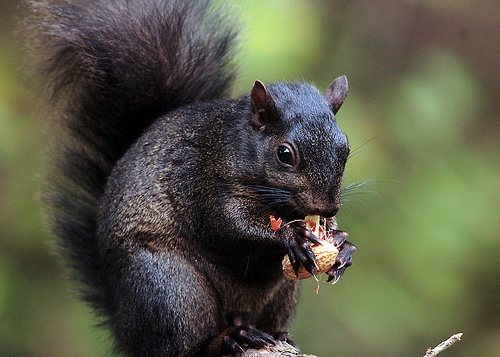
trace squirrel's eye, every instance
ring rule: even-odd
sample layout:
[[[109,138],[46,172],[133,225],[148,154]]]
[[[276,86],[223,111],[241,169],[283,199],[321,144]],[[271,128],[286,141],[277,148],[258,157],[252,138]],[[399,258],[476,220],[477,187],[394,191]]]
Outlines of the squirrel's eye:
[[[277,147],[276,156],[277,160],[279,164],[285,167],[293,167],[295,164],[295,160],[296,160],[293,148],[288,144],[285,143]]]

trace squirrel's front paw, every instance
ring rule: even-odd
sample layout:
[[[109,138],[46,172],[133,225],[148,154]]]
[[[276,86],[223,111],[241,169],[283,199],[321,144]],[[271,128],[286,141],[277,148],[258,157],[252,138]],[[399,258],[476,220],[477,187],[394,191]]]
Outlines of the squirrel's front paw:
[[[314,252],[312,250],[309,242],[316,243],[320,243],[319,239],[305,227],[304,222],[294,222],[281,228],[281,234],[287,235],[284,240],[290,262],[296,275],[298,276],[298,272],[301,265],[312,275],[314,275],[314,269],[317,268]]]
[[[327,282],[333,281],[334,284],[340,279],[344,272],[346,268],[352,264],[352,255],[357,249],[354,245],[346,240],[348,234],[343,231],[335,230],[327,233],[327,238],[339,251],[339,252],[335,260],[335,263],[327,272],[328,277]]]
[[[239,326],[235,326],[228,331],[227,335],[223,339],[223,346],[227,353],[235,353],[244,352],[245,350],[250,348],[257,349],[270,345],[275,345],[276,341],[273,336],[262,331],[251,325],[243,325]]]

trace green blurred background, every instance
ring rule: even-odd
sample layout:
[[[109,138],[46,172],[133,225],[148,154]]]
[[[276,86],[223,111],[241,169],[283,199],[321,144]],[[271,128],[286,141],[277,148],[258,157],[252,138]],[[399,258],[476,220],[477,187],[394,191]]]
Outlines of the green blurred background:
[[[313,82],[322,90],[341,73],[349,77],[350,95],[338,115],[338,122],[350,140],[353,153],[346,170],[346,184],[364,182],[364,186],[345,198],[338,222],[358,248],[353,265],[337,285],[321,284],[318,296],[314,293],[315,281],[306,281],[291,334],[304,352],[327,356],[422,356],[427,349],[457,332],[464,332],[462,341],[441,355],[446,356],[500,356],[500,4],[498,0],[302,1],[298,0],[234,1],[246,24],[240,61],[243,67],[234,95],[248,91],[254,81],[304,80]],[[40,115],[38,99],[22,84],[19,66],[23,56],[12,34],[19,11],[19,2],[0,0],[0,36],[0,356],[107,356],[110,344],[107,333],[92,327],[96,322],[90,310],[72,297],[57,257],[53,253],[36,196],[44,168],[42,151],[46,140],[46,118]]]

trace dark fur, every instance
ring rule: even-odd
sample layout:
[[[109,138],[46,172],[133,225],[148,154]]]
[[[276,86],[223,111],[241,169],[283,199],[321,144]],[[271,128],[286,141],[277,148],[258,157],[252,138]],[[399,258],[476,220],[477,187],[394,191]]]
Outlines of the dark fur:
[[[228,93],[234,76],[231,66],[231,45],[236,35],[232,28],[217,27],[202,35],[194,31],[202,23],[209,27],[211,18],[201,22],[209,1],[198,1],[195,8],[186,5],[184,1],[128,1],[126,12],[119,9],[125,1],[101,1],[70,0],[51,2],[32,2],[34,18],[26,22],[33,37],[31,43],[35,59],[39,61],[39,69],[52,92],[52,99],[63,103],[59,120],[68,128],[68,139],[60,144],[54,174],[50,179],[47,200],[54,211],[52,229],[59,238],[65,254],[76,272],[75,276],[85,283],[85,298],[108,317],[110,312],[107,276],[102,272],[96,238],[98,201],[102,194],[107,178],[116,162],[144,130],[160,115],[197,100],[207,100],[224,96]],[[212,19],[217,20],[217,14],[211,14]]]
[[[275,84],[234,100],[225,99],[234,78],[232,60],[236,34],[234,24],[220,8],[210,8],[209,1],[108,1],[69,1],[33,2],[34,15],[26,21],[31,24],[33,51],[40,60],[39,67],[59,108],[61,126],[67,128],[67,138],[59,144],[45,198],[51,207],[52,229],[77,280],[82,283],[84,297],[103,317],[114,333],[117,350],[131,356],[174,356],[219,355],[225,347],[263,345],[285,330],[296,306],[298,284],[283,277],[280,263],[286,252],[296,257],[296,264],[315,265],[306,241],[314,239],[299,225],[290,225],[275,233],[270,228],[269,217],[272,213],[289,220],[313,213],[331,217],[338,209],[340,184],[349,149],[347,139],[336,124],[334,114],[345,98],[347,87],[329,102],[315,88],[305,84]],[[285,167],[276,160],[276,147],[285,142],[297,148],[295,167]],[[336,241],[344,249],[333,277],[338,278],[349,263],[354,247],[343,238]]]

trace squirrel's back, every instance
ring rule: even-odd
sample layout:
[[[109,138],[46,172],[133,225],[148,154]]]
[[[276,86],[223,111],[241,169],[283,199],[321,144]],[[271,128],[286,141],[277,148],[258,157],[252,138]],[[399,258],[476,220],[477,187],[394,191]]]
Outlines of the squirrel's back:
[[[84,298],[104,315],[109,315],[109,283],[101,266],[96,238],[98,205],[108,177],[114,165],[130,146],[155,119],[181,106],[192,103],[226,96],[235,77],[232,65],[235,36],[235,27],[223,9],[214,7],[209,0],[188,1],[176,0],[137,0],[133,1],[97,0],[64,0],[60,1],[31,1],[32,15],[25,21],[33,56],[52,100],[58,109],[60,126],[67,131],[64,140],[54,145],[53,166],[45,193],[45,199],[51,209],[52,232],[59,238],[61,250],[74,272],[74,278],[82,282]]]

